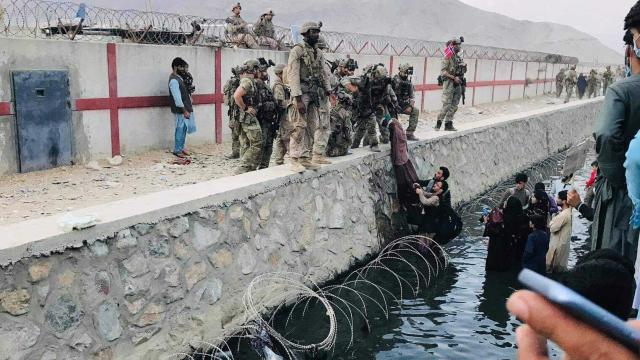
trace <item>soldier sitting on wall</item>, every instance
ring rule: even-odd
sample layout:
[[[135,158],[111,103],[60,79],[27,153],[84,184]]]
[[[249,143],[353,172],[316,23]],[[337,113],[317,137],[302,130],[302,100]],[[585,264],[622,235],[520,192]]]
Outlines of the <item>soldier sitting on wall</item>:
[[[226,34],[230,41],[239,47],[254,49],[260,48],[254,36],[250,31],[247,23],[240,15],[242,8],[240,3],[238,3],[232,7],[232,15],[226,19],[227,26],[226,29]]]
[[[273,11],[270,8],[266,13],[262,14],[258,20],[255,24],[253,29],[254,33],[257,37],[257,40],[260,46],[275,50],[281,50],[278,40],[276,39],[276,35],[274,27],[272,20],[275,15]]]

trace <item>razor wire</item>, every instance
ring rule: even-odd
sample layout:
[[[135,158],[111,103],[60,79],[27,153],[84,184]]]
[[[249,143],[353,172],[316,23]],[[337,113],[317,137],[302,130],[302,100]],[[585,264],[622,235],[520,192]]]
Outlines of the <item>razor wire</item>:
[[[232,47],[236,45],[226,34],[226,20],[168,13],[132,10],[117,10],[64,1],[34,0],[0,0],[0,37],[90,41],[107,42],[129,42],[146,44]],[[368,55],[383,55],[433,57],[443,57],[443,42],[343,32],[322,31],[329,52]],[[578,58],[546,53],[464,44],[465,58],[495,60],[573,64],[578,64]],[[286,48],[294,45],[294,37],[290,28],[276,26],[276,38]]]

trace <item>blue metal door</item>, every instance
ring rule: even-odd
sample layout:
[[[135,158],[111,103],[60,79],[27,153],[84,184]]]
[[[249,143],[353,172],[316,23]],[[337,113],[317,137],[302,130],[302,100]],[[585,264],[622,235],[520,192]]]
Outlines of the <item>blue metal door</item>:
[[[67,71],[12,71],[15,103],[20,172],[27,172],[47,169],[59,166],[71,164],[72,157],[71,144],[71,108],[68,75]]]

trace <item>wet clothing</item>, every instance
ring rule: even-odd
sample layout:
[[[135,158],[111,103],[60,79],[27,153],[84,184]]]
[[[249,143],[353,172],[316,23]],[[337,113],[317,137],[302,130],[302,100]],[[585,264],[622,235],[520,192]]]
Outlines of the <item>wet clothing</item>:
[[[521,204],[523,204],[524,208],[526,208],[529,203],[529,199],[531,195],[530,191],[526,189],[518,190],[518,189],[514,187],[506,191],[502,198],[500,202],[500,204],[506,204],[508,198],[512,196],[520,200]]]
[[[597,180],[595,186],[595,210],[594,221],[592,225],[592,249],[607,248],[614,249],[634,263],[638,246],[638,230],[632,228],[629,224],[633,209],[633,205],[628,193],[624,167],[625,155],[629,148],[630,143],[640,128],[640,104],[637,100],[640,96],[640,76],[632,76],[612,84],[608,90],[596,124],[594,133],[596,141],[597,160],[602,178]]]
[[[543,275],[546,274],[546,256],[549,246],[549,235],[546,231],[538,230],[534,230],[528,237],[525,247],[522,264],[523,268],[529,269]]]
[[[408,151],[406,134],[398,122],[392,121],[389,127],[391,136],[391,153],[392,161],[396,178],[398,199],[401,205],[408,209],[410,205],[418,202],[418,197],[413,186],[418,180],[416,171],[412,163],[408,157]]]

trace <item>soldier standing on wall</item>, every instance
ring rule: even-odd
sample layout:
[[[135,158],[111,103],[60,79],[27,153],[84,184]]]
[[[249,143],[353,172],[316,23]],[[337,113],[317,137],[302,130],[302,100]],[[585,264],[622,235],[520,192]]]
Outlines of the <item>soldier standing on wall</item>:
[[[233,96],[240,83],[240,77],[243,71],[243,66],[237,66],[232,69],[232,76],[223,88],[224,97],[224,101],[228,108],[229,126],[231,130],[232,146],[232,154],[226,158],[230,159],[236,159],[240,158],[241,154],[240,138],[239,134],[238,109]]]
[[[301,33],[303,37],[303,41],[293,47],[289,55],[288,68],[288,80],[291,91],[291,97],[295,99],[297,111],[290,120],[294,128],[291,135],[290,151],[292,171],[299,172],[318,169],[318,165],[329,163],[324,155],[331,125],[319,123],[326,117],[319,113],[326,110],[328,98],[331,90],[329,80],[325,75],[324,66],[325,59],[323,53],[317,46],[320,34],[321,23],[307,22],[301,28]],[[329,121],[328,116],[325,121]]]
[[[459,54],[461,50],[461,45],[464,40],[462,37],[459,39],[455,38],[447,42],[447,50],[445,50],[445,57],[442,62],[441,71],[441,75],[443,82],[443,89],[442,98],[443,106],[436,123],[435,130],[439,131],[443,121],[445,122],[445,131],[454,131],[458,130],[453,125],[453,118],[458,109],[458,106],[462,96],[464,76],[468,68]]]
[[[576,66],[572,65],[565,78],[565,82],[564,83],[566,91],[566,95],[564,103],[568,103],[570,99],[573,94],[574,89],[577,83],[577,79]]]
[[[353,141],[353,135],[352,120],[353,114],[354,96],[357,92],[357,86],[353,84],[351,79],[357,66],[357,62],[351,59],[341,59],[337,61],[337,67],[333,75],[335,79],[336,85],[334,92],[337,101],[330,111],[330,121],[332,131],[327,146],[327,156],[332,157],[348,155]]]
[[[613,80],[613,73],[611,70],[611,66],[606,66],[606,70],[603,74],[603,95],[606,95],[607,88],[612,84]]]
[[[397,118],[398,114],[400,110],[397,97],[392,87],[392,81],[387,70],[383,64],[379,64],[374,67],[373,76],[373,80],[371,89],[372,95],[372,104],[376,115],[376,119],[380,133],[380,142],[387,144],[390,140],[390,131],[388,127],[391,118]],[[369,143],[370,139],[366,136],[365,144]]]
[[[365,134],[369,142],[364,144],[369,146],[372,152],[380,152],[378,144],[378,139],[376,135],[376,116],[373,105],[372,92],[373,74],[376,66],[370,65],[364,68],[364,73],[358,81],[358,89],[355,102],[355,112],[357,116],[355,124],[355,132],[352,147],[354,149],[359,147]]]
[[[556,96],[558,99],[561,95],[563,89],[565,77],[565,70],[563,67],[556,76]]]
[[[279,126],[278,133],[276,139],[276,150],[275,161],[276,165],[280,165],[284,164],[284,156],[289,152],[290,134],[291,136],[292,127],[287,115],[287,109],[290,104],[290,91],[288,85],[284,84],[283,74],[284,76],[286,66],[283,63],[276,66],[274,71],[276,76],[272,89],[273,94],[276,101]]]
[[[259,62],[256,60],[250,60],[245,63],[244,73],[241,78],[239,86],[234,94],[234,98],[235,102],[238,107],[239,131],[241,143],[244,149],[240,166],[235,173],[240,174],[256,170],[260,164],[262,153],[262,131],[257,118],[258,112],[258,107],[260,102],[258,90],[255,78],[259,70]]]
[[[416,129],[420,112],[415,106],[415,100],[414,87],[411,81],[411,77],[413,74],[413,67],[408,64],[399,65],[399,73],[393,78],[392,87],[398,98],[399,105],[402,113],[409,116],[409,124],[406,130],[406,134],[407,140],[415,141],[420,140],[415,137],[414,133]]]
[[[256,82],[257,86],[258,94],[260,101],[258,108],[258,118],[262,131],[262,141],[263,139],[261,160],[258,169],[268,168],[270,163],[271,156],[273,152],[273,144],[279,124],[278,122],[277,103],[272,91],[268,84],[269,78],[267,71],[270,66],[275,65],[270,59],[268,62],[263,58],[259,58],[260,65]]]

